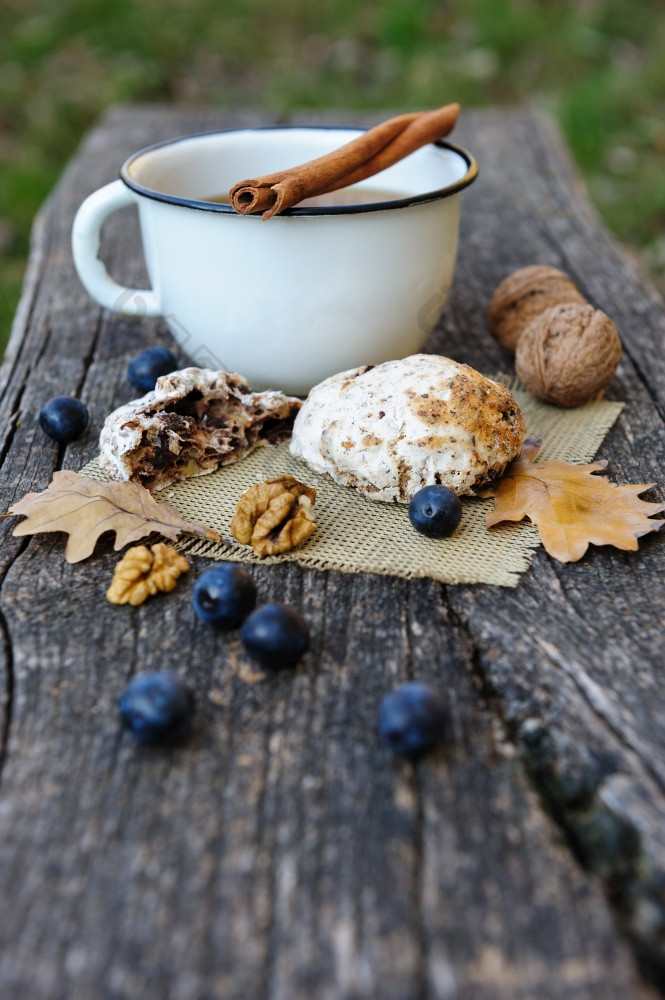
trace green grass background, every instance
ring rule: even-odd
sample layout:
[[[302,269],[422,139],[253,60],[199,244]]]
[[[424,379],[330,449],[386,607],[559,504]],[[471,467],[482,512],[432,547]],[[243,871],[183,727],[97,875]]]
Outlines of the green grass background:
[[[296,108],[419,109],[457,100],[465,107],[532,102],[557,117],[602,216],[619,238],[634,249],[661,287],[665,287],[665,5],[662,0],[506,0],[467,0],[458,3],[427,0],[382,0],[382,4],[351,0],[64,0],[0,0],[0,351],[5,342],[18,298],[28,249],[31,220],[85,131],[105,107],[116,101],[163,101],[228,106],[249,104],[285,111]]]

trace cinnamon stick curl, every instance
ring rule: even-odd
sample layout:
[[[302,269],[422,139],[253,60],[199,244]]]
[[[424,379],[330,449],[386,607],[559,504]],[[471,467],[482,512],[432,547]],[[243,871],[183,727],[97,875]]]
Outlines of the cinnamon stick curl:
[[[331,192],[363,180],[390,166],[421,147],[450,133],[459,115],[460,107],[456,102],[433,111],[409,113],[392,118],[367,131],[334,151],[300,165],[258,178],[240,181],[230,189],[229,202],[237,213],[246,214],[261,212],[264,221],[291,207],[306,198]]]

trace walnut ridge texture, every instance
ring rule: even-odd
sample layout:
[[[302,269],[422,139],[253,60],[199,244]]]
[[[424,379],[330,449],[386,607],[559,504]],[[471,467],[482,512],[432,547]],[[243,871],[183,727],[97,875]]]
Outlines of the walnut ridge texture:
[[[518,454],[525,434],[525,423],[515,399],[504,386],[488,379],[468,366],[437,355],[421,354],[371,367],[363,367],[333,376],[312,389],[295,421],[290,450],[316,471],[329,474],[337,483],[352,486],[369,499],[407,503],[423,485],[442,484],[463,495],[499,476],[509,461]]]
[[[491,332],[505,348],[514,351],[524,329],[545,310],[560,303],[572,301],[583,304],[585,300],[570,277],[556,268],[542,265],[535,265],[518,269],[506,277],[497,288],[489,306],[489,323]]]
[[[178,578],[190,569],[188,561],[173,548],[163,543],[156,543],[149,548],[144,545],[134,546],[128,550],[116,566],[112,582],[106,593],[107,600],[111,603],[120,605],[127,604],[137,606],[143,603],[149,596],[153,596],[160,592],[170,592],[175,588]]]
[[[611,381],[621,357],[621,344],[615,325],[605,313],[588,304],[566,303],[547,309],[525,329],[518,343],[516,354],[516,371],[528,391],[539,399],[565,407],[578,406],[599,397]]]
[[[194,368],[188,368],[159,378],[154,391],[117,409],[106,420],[100,436],[100,467],[114,479],[122,481],[131,480],[151,489],[160,489],[177,480],[209,473],[246,455],[259,445],[281,443],[289,438],[294,418],[301,405],[300,400],[275,391],[251,392],[245,380],[238,374]]]
[[[231,531],[234,537],[243,544],[251,544],[258,556],[275,555],[289,551],[306,541],[314,532],[315,526],[312,514],[312,507],[316,497],[316,490],[301,483],[291,476],[285,475],[252,486],[241,495],[231,525]]]

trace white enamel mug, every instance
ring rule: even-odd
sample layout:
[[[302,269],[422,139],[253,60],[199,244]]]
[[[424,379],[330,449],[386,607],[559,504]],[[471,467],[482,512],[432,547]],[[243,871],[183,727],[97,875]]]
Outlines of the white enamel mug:
[[[420,350],[438,318],[452,280],[457,248],[460,192],[476,178],[478,165],[468,152],[445,141],[430,144],[357,186],[370,194],[368,204],[295,208],[264,222],[259,215],[240,216],[228,205],[204,200],[228,190],[236,181],[284,169],[324,154],[358,136],[360,129],[320,127],[272,127],[207,133],[168,141],[135,153],[122,166],[119,179],[96,191],[81,204],[72,228],[74,265],[85,288],[103,307],[128,316],[162,316],[174,336],[196,365],[240,372],[255,389],[274,388],[301,395],[325,377],[353,367],[403,357]],[[129,289],[114,282],[98,255],[102,223],[111,213],[128,204],[137,204],[150,289]],[[399,192],[395,200],[371,202],[371,190]]]

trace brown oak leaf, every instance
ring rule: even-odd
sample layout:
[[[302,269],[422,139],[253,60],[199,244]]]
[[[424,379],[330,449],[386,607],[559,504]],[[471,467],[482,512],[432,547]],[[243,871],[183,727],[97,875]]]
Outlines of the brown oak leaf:
[[[221,542],[221,536],[203,523],[190,521],[184,518],[175,507],[154,499],[147,489],[135,483],[99,482],[70,471],[57,471],[45,492],[29,493],[11,507],[1,518],[23,514],[28,518],[14,528],[13,535],[20,536],[46,532],[66,532],[69,536],[65,552],[66,562],[75,563],[85,559],[91,555],[100,536],[112,530],[116,535],[114,547],[115,551],[154,532],[175,541],[180,534],[185,533]]]
[[[527,517],[536,525],[545,548],[552,557],[562,562],[578,561],[585,553],[589,545],[611,545],[620,549],[634,551],[638,548],[638,538],[661,527],[665,521],[649,516],[665,511],[665,503],[652,503],[639,499],[639,495],[655,484],[631,485],[618,485],[594,474],[606,468],[606,460],[590,464],[572,464],[557,460],[534,463],[541,441],[529,440],[524,443],[520,456],[511,463],[503,477],[492,487],[479,492],[480,497],[494,497],[494,509],[486,515],[487,528],[505,521],[519,521]]]

